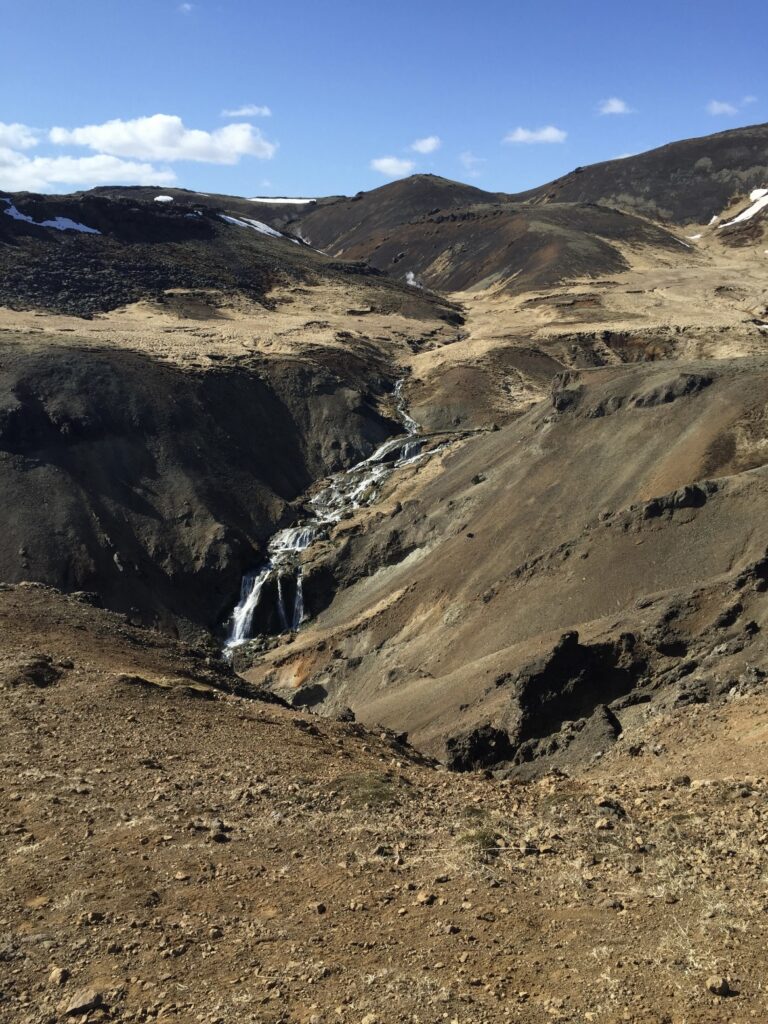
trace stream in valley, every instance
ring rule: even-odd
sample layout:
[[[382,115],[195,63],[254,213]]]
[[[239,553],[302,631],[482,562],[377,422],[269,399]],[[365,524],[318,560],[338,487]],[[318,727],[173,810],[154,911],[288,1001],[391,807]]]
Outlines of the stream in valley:
[[[253,637],[254,616],[262,601],[266,585],[274,580],[276,587],[269,588],[276,603],[276,612],[283,632],[297,631],[306,618],[301,560],[301,554],[318,541],[327,539],[330,528],[349,513],[372,504],[377,499],[382,483],[397,469],[414,463],[436,452],[424,452],[419,425],[408,415],[402,393],[404,381],[400,379],[395,388],[396,410],[406,432],[383,443],[368,457],[349,469],[332,475],[325,486],[308,501],[312,512],[304,521],[275,533],[267,544],[267,559],[263,564],[243,577],[239,602],[230,617],[225,652],[229,652]]]

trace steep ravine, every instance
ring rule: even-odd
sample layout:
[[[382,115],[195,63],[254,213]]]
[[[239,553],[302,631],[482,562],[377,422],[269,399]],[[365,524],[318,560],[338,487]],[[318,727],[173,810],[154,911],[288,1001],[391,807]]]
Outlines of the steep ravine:
[[[295,703],[312,702],[320,713],[332,716],[350,708],[363,723],[405,731],[418,748],[460,767],[493,767],[506,762],[519,774],[535,759],[538,770],[594,756],[648,714],[681,702],[723,698],[762,656],[765,615],[765,536],[757,527],[768,493],[765,448],[765,360],[712,361],[688,364],[663,362],[599,368],[561,376],[547,399],[507,426],[453,447],[423,470],[395,479],[378,506],[341,525],[323,566],[333,574],[333,599],[290,643],[263,650],[243,674]],[[322,555],[308,569],[309,578],[323,570]],[[530,715],[541,700],[547,714]]]
[[[327,539],[330,531],[342,520],[352,517],[357,510],[374,504],[385,481],[400,469],[428,459],[446,445],[446,438],[421,435],[419,425],[408,413],[403,395],[404,379],[400,379],[393,390],[394,406],[404,432],[378,446],[374,452],[354,465],[329,477],[302,503],[301,512],[292,524],[274,534],[267,544],[267,557],[260,565],[243,576],[239,601],[228,621],[225,654],[237,664],[247,664],[250,651],[255,649],[249,642],[260,635],[295,633],[300,629],[308,614],[305,598],[303,557],[312,555],[313,548]],[[314,601],[315,610],[320,610],[320,601]],[[240,651],[246,645],[250,650]]]
[[[368,379],[355,372],[331,371],[316,361],[248,356],[204,369],[185,369],[132,351],[78,347],[69,341],[65,348],[6,341],[0,347],[0,499],[5,527],[0,549],[0,578],[5,582],[38,581],[64,590],[94,592],[106,606],[129,613],[135,621],[182,633],[216,629],[233,605],[242,572],[260,558],[264,542],[291,514],[290,507],[316,479],[355,464],[400,428],[383,411],[394,379],[380,369]]]

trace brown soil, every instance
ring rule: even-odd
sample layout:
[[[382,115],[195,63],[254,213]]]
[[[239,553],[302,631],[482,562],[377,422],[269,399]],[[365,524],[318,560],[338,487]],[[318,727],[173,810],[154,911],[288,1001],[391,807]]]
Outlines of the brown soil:
[[[200,655],[121,624],[119,619],[43,589],[12,588],[0,593],[4,638],[2,661],[3,781],[0,796],[4,872],[0,884],[0,1020],[28,1024],[66,1020],[253,1022],[469,1021],[740,1022],[764,1017],[764,828],[766,788],[765,694],[745,692],[717,708],[687,708],[655,716],[646,727],[638,757],[619,747],[591,767],[523,786],[452,774],[423,762],[391,734],[316,719],[221,691],[211,700],[199,700],[181,669],[200,674]],[[29,669],[35,659],[51,665],[57,678],[35,683]],[[88,1004],[87,989],[101,1006],[72,1018],[63,1016],[69,1005]],[[725,978],[732,995],[714,995],[707,987],[712,977]]]

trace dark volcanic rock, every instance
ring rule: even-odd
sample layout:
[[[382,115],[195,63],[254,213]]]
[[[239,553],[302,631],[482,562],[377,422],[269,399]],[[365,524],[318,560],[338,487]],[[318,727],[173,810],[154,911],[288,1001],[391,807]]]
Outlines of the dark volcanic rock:
[[[47,655],[33,655],[28,659],[0,667],[0,689],[24,685],[40,688],[45,688],[57,682],[63,674],[61,668],[54,665],[51,657]]]
[[[548,655],[519,672],[509,684],[515,695],[520,717],[514,734],[517,743],[551,734],[565,722],[590,716],[598,705],[605,704],[628,693],[647,672],[647,661],[634,635],[625,633],[615,642],[591,645],[580,645],[578,632],[565,633]]]
[[[459,314],[451,304],[396,283],[359,259],[352,263],[331,260],[296,239],[270,236],[222,217],[257,219],[260,213],[245,200],[216,196],[221,204],[188,192],[171,205],[149,202],[146,190],[116,189],[62,196],[8,195],[7,200],[33,222],[6,215],[8,204],[0,195],[0,304],[16,309],[46,309],[87,318],[144,299],[171,304],[179,299],[166,293],[173,288],[204,294],[207,319],[215,315],[216,298],[206,293],[243,296],[269,307],[271,290],[279,284],[310,284],[321,280],[338,282],[350,276],[368,278],[376,291],[376,307],[404,311],[416,317],[437,315],[453,323]],[[87,233],[41,226],[62,217],[94,230]],[[186,318],[194,318],[194,311],[185,311]]]
[[[448,739],[446,743],[446,761],[451,768],[460,771],[470,771],[488,767],[513,758],[515,749],[506,731],[489,725],[485,725],[469,732]]]
[[[621,731],[620,722],[607,704],[630,693],[647,675],[648,664],[643,645],[631,634],[623,634],[617,641],[583,646],[576,632],[565,633],[547,655],[514,674],[500,676],[497,684],[510,692],[511,707],[502,720],[450,738],[446,743],[447,761],[456,770],[470,770],[510,762],[518,765],[555,754],[573,745],[572,754],[584,760],[588,754],[602,751],[612,744]]]
[[[694,223],[703,224],[726,207],[734,194],[742,194],[764,186],[768,180],[768,123],[726,131],[705,137],[677,142],[637,155],[580,168],[554,181],[511,198],[536,204],[572,202],[605,204],[630,210],[655,219],[682,224]]]
[[[0,547],[0,579],[11,582],[33,579],[64,590],[98,592],[107,605],[148,623],[173,627],[185,621],[214,628],[235,602],[242,572],[262,560],[262,546],[294,499],[329,468],[353,464],[398,427],[378,414],[365,382],[350,371],[345,379],[317,364],[249,358],[203,371],[188,371],[135,352],[94,348],[24,349],[5,343],[0,376],[0,492],[4,529]]]
[[[661,228],[621,211],[591,205],[563,204],[541,207],[509,202],[509,197],[488,193],[429,175],[419,175],[364,194],[359,200],[342,200],[308,210],[300,221],[302,234],[315,245],[349,259],[362,259],[402,280],[417,280],[442,291],[463,290],[482,283],[506,282],[508,290],[516,292],[551,286],[566,278],[607,274],[627,269],[620,243],[642,244],[675,251],[680,242]],[[445,198],[437,209],[431,200],[437,192]]]

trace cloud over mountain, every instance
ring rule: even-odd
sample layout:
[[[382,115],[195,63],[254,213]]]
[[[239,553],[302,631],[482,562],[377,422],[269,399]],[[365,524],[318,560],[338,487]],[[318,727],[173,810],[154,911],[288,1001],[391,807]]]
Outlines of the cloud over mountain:
[[[392,156],[387,156],[372,160],[370,165],[372,169],[388,177],[396,178],[405,176],[409,174],[414,170],[415,166],[413,161]]]
[[[442,143],[440,138],[436,135],[432,135],[427,137],[418,139],[413,142],[410,149],[421,154],[429,154],[434,152],[439,149]]]
[[[220,164],[236,164],[244,155],[270,160],[278,148],[262,136],[258,128],[245,123],[228,125],[211,132],[187,128],[179,116],[157,114],[131,120],[115,119],[101,124],[85,126],[73,129],[58,127],[51,129],[49,137],[53,144],[84,146],[98,152],[120,157],[145,160],[176,161],[184,160]]]
[[[74,187],[90,187],[118,182],[126,184],[151,185],[173,184],[177,178],[170,168],[160,169],[149,163],[124,160],[110,155],[101,154],[85,157],[62,156],[58,157],[38,156],[34,157],[12,150],[0,148],[0,189],[7,191],[45,191],[63,186]]]

